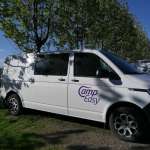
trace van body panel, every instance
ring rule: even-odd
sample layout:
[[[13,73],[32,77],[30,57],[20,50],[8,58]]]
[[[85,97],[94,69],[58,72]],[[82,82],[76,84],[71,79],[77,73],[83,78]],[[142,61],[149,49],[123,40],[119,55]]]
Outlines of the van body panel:
[[[10,91],[16,92],[20,96],[23,106],[23,107],[45,111],[55,113],[66,115],[98,121],[105,122],[108,109],[114,104],[118,102],[127,102],[132,103],[136,105],[142,109],[143,108],[150,103],[150,94],[149,96],[150,82],[149,84],[150,79],[148,75],[141,74],[137,75],[126,75],[109,59],[99,51],[93,50],[76,50],[68,52],[64,51],[60,52],[54,52],[51,54],[69,54],[68,66],[66,75],[41,75],[35,74],[35,70],[36,56],[32,55],[28,55],[21,57],[10,57],[9,60],[5,62],[3,73],[2,79],[3,79],[1,90],[1,94],[4,99]],[[113,80],[108,77],[99,77],[83,76],[79,76],[75,74],[75,55],[79,53],[91,54],[97,57],[115,72],[121,79]],[[90,69],[90,66],[86,65],[87,70]],[[44,54],[47,55],[52,55],[50,54]]]
[[[52,109],[52,112],[61,111],[61,113],[66,114],[67,112],[67,77],[53,76],[34,76],[34,83],[31,83],[30,82],[29,87],[24,86],[21,91],[24,101],[25,106],[28,106],[28,104],[32,103],[32,107],[34,104],[38,107],[41,103],[42,107],[40,108],[42,108],[46,105],[47,105],[46,110],[47,110],[48,106],[51,111]],[[63,82],[62,82],[58,80],[62,78],[66,80]],[[56,111],[53,111],[54,110]]]

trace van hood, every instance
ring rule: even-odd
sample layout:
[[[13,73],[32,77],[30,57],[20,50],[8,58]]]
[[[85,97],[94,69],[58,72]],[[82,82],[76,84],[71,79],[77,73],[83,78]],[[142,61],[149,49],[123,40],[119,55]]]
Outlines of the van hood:
[[[125,75],[124,80],[124,86],[128,87],[126,88],[130,88],[145,89],[150,89],[150,75],[148,74],[136,74],[134,75]]]

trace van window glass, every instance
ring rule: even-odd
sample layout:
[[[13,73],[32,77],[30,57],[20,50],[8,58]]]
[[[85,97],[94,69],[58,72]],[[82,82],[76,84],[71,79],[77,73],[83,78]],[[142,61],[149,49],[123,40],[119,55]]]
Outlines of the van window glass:
[[[77,53],[75,54],[74,63],[74,76],[87,77],[105,78],[109,78],[109,74],[115,74],[115,72],[103,61],[97,56],[95,54],[85,53]]]
[[[142,73],[135,68],[135,67],[130,64],[125,60],[118,56],[110,52],[106,51],[104,51],[104,50],[100,52],[104,55],[106,56],[104,57],[106,57],[111,61],[125,74],[144,74]]]
[[[69,54],[49,54],[51,55],[47,55],[43,56],[45,55],[39,57],[35,64],[35,75],[57,75],[66,76],[67,74],[68,66]]]

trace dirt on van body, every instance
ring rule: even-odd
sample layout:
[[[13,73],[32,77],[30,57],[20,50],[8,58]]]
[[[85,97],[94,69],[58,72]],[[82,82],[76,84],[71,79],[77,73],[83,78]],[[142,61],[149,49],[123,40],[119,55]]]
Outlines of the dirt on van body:
[[[105,129],[103,124],[96,122],[79,119],[68,117],[63,117],[65,116],[51,114],[38,111],[25,110],[23,114],[19,116],[15,117],[14,116],[10,116],[7,110],[1,107],[0,112],[0,149],[7,150],[150,150],[150,139],[141,143],[135,143],[125,142],[120,140],[113,135],[109,129]]]

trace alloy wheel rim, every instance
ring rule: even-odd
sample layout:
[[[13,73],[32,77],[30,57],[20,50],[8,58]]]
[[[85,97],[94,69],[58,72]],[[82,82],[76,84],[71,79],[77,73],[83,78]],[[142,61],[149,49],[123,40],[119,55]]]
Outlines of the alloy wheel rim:
[[[8,102],[9,104],[9,108],[11,112],[17,112],[18,110],[18,103],[16,99],[17,98],[11,97],[13,98],[10,98]]]
[[[115,129],[119,135],[127,138],[130,138],[136,134],[137,134],[138,130],[138,126],[137,122],[133,116],[129,114],[120,114],[120,115],[115,117],[114,121],[114,125]]]

